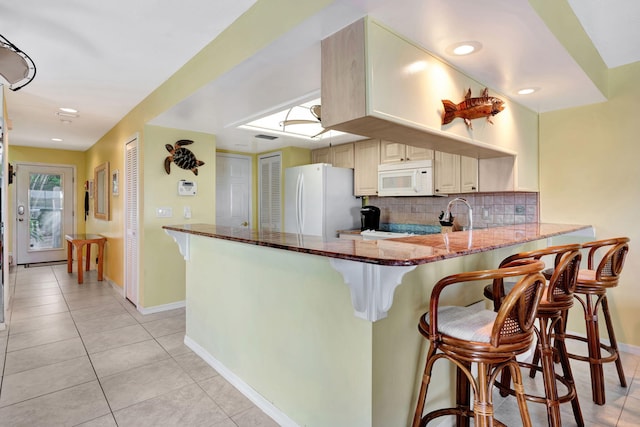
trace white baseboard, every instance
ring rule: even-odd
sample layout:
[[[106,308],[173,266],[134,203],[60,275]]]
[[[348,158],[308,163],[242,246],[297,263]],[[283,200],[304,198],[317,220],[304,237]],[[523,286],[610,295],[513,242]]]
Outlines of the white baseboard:
[[[185,335],[184,344],[192,350],[219,373],[219,374],[259,408],[281,426],[286,427],[300,427],[286,415],[230,370],[198,344],[189,337]]]
[[[104,277],[105,281],[109,284],[116,293],[124,298],[124,291],[123,287],[121,287],[114,282],[105,275]]]
[[[143,315],[156,313],[166,311],[182,308],[186,307],[186,302],[184,301],[180,301],[172,303],[155,306],[149,307],[145,307],[137,306],[137,310]]]

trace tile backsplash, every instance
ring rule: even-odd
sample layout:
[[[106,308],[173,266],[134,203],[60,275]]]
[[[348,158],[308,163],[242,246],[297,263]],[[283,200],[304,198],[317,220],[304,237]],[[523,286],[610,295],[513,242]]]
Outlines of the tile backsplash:
[[[539,217],[539,195],[535,192],[498,192],[496,193],[470,193],[453,195],[446,197],[369,197],[368,204],[379,207],[381,211],[380,223],[421,224],[434,224],[439,225],[439,216],[451,200],[457,197],[463,197],[468,201],[473,210],[473,216],[474,228],[481,228],[489,226],[508,225],[537,222]],[[452,208],[452,214],[464,227],[467,223],[467,207],[462,203],[455,203]]]

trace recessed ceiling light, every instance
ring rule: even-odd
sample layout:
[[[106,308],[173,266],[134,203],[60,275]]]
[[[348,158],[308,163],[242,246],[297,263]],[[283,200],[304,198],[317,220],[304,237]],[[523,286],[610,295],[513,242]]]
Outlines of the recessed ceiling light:
[[[528,95],[536,92],[540,90],[539,88],[534,87],[531,87],[527,88],[523,88],[517,91],[518,94],[521,95]]]
[[[64,107],[60,107],[59,110],[63,112],[70,113],[78,113],[78,110],[74,109],[75,108]]]
[[[449,45],[445,50],[446,54],[457,56],[463,56],[468,55],[472,53],[478,52],[482,47],[482,43],[475,41],[465,41]]]
[[[76,113],[64,112],[56,112],[56,115],[59,117],[77,118],[80,116]]]
[[[51,141],[57,142],[61,142],[64,140],[60,138],[51,138]]]

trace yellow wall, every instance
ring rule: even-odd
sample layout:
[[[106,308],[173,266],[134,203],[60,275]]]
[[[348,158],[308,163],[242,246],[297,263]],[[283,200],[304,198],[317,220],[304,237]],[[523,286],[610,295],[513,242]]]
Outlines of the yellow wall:
[[[142,149],[139,153],[142,168],[156,167],[156,163],[147,162],[145,124],[187,97],[204,85],[214,80],[257,52],[304,20],[329,4],[330,0],[321,0],[314,2],[300,2],[293,0],[258,0],[256,4],[139,104],[87,151],[87,173],[92,174],[93,167],[108,160],[112,167],[124,171],[123,162],[124,145],[132,135],[139,134]],[[120,196],[112,208],[112,221],[93,221],[87,224],[87,232],[102,233],[110,239],[110,253],[115,256],[108,256],[106,275],[121,287],[124,281],[122,237],[123,233],[122,210],[123,197]],[[171,294],[168,290],[175,284],[169,285],[166,277],[161,277],[159,283],[146,283],[146,275],[142,273],[140,286],[144,291],[142,307],[150,307],[157,304],[164,304]],[[147,259],[160,259],[166,257],[165,246],[156,247],[144,241],[144,236],[140,236],[143,240],[141,249]],[[144,203],[157,204],[152,193]],[[140,184],[146,187],[148,177],[144,176]],[[141,205],[141,213],[146,214],[147,206]],[[214,172],[213,160],[209,171]],[[154,229],[153,235],[161,232]],[[148,227],[140,225],[146,231]],[[152,156],[158,155],[159,149]]]
[[[591,224],[595,227],[597,239],[624,236],[631,237],[630,249],[619,287],[608,292],[617,338],[624,343],[640,346],[640,319],[637,314],[640,303],[640,295],[637,290],[636,278],[640,275],[640,227],[637,220],[640,209],[640,169],[637,162],[640,157],[637,117],[640,95],[640,87],[637,83],[637,77],[640,73],[640,62],[610,70],[608,83],[610,94],[608,102],[576,108],[540,114],[540,213],[542,222],[576,223]],[[578,316],[580,308],[575,307],[569,325],[570,329],[584,332],[583,320]]]
[[[142,214],[142,258],[140,266],[141,283],[140,290],[140,302],[143,307],[153,307],[185,300],[185,261],[173,239],[164,232],[162,226],[172,224],[199,223],[215,223],[215,139],[213,135],[189,131],[152,126],[145,126],[143,150],[145,154],[143,175],[144,187],[141,191],[140,198],[145,208]],[[198,170],[197,177],[192,171],[181,169],[172,162],[169,176],[164,169],[164,160],[169,154],[164,144],[174,145],[179,139],[189,139],[195,142],[186,147],[195,154],[197,159],[205,162]],[[194,196],[179,196],[177,192],[178,180],[195,181],[198,193]],[[156,210],[159,206],[172,208],[173,216],[169,218],[156,218]],[[184,219],[184,206],[191,207],[192,219]]]
[[[124,248],[123,244],[124,224],[124,200],[125,196],[122,192],[117,196],[111,195],[111,186],[109,186],[110,208],[110,221],[96,219],[92,214],[86,224],[87,232],[101,234],[107,238],[105,253],[104,268],[105,276],[112,282],[120,287],[124,285]],[[134,134],[133,132],[124,137],[120,138],[109,144],[97,144],[85,153],[86,165],[84,180],[94,180],[94,169],[105,162],[109,163],[110,173],[116,170],[120,171],[120,182],[124,177],[124,146]]]
[[[22,146],[14,146],[10,145],[8,152],[8,159],[10,163],[14,164],[18,162],[35,163],[44,163],[74,166],[76,169],[76,181],[75,190],[76,204],[75,208],[76,216],[76,233],[85,233],[84,206],[84,184],[86,179],[85,154],[82,152],[65,150],[45,149]],[[9,187],[8,201],[9,223],[7,237],[7,242],[11,248],[6,252],[12,252],[12,250],[15,215],[13,207],[13,196],[14,184]],[[93,221],[91,216],[87,222]]]

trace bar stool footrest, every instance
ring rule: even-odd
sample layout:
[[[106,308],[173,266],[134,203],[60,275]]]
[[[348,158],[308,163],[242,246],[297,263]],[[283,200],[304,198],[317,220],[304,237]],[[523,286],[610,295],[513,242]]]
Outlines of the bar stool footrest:
[[[420,427],[425,427],[430,422],[440,417],[452,415],[460,417],[464,417],[473,420],[474,418],[474,412],[468,408],[454,407],[449,408],[444,408],[433,411],[426,414],[422,416],[420,423]],[[507,427],[505,424],[494,418],[494,426],[501,427]]]
[[[557,401],[559,403],[564,403],[572,401],[576,396],[575,383],[571,383],[570,381],[559,374],[555,374],[556,381],[560,382],[568,391],[566,395],[558,396]],[[535,395],[525,393],[524,395],[526,400],[537,403],[547,404],[547,397]],[[502,392],[506,393],[503,397],[507,395],[515,396],[515,391],[509,387],[504,385],[499,380],[493,385],[500,390],[502,396]],[[540,366],[524,362],[518,362],[518,364],[521,368],[534,369],[539,372],[543,372]]]

